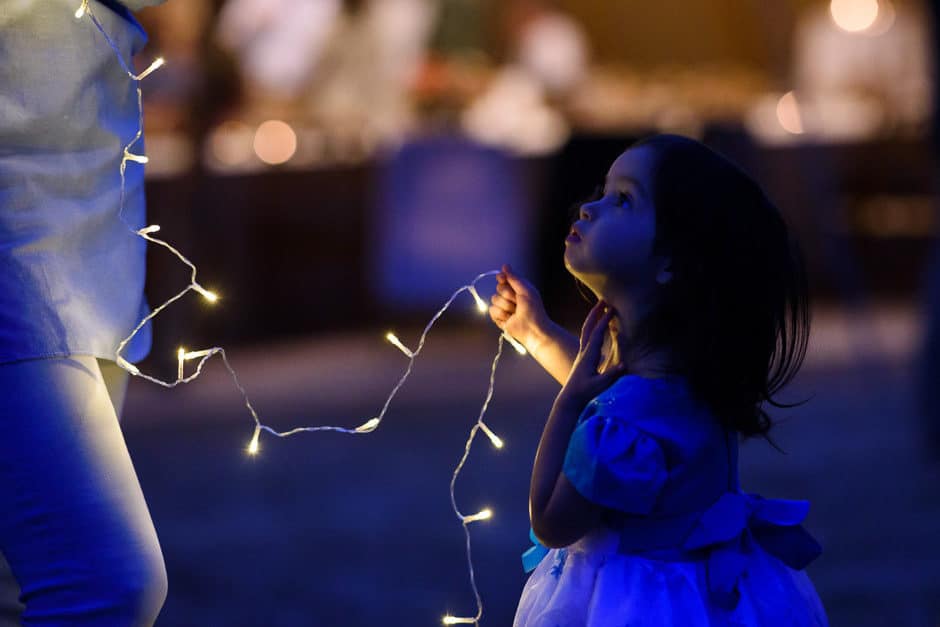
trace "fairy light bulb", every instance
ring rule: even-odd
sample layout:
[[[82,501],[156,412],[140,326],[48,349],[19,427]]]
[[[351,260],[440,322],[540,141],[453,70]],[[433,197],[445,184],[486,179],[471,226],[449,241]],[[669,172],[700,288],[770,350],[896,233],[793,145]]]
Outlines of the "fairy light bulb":
[[[150,74],[165,65],[165,59],[162,57],[158,57],[143,72],[136,76],[137,80],[142,80]]]
[[[281,438],[301,433],[332,431],[350,434],[370,433],[378,427],[390,404],[411,373],[415,359],[423,348],[427,334],[435,323],[462,291],[469,290],[481,314],[488,310],[474,285],[484,277],[498,275],[499,271],[481,273],[468,285],[460,287],[436,313],[427,324],[414,351],[408,348],[390,331],[385,338],[401,350],[410,360],[405,371],[388,396],[380,413],[354,429],[335,426],[308,426],[279,431],[262,423],[223,348],[219,347],[189,351],[182,347],[177,350],[178,371],[176,381],[164,381],[143,372],[123,357],[122,352],[130,342],[145,326],[165,309],[192,290],[211,303],[218,302],[219,295],[202,287],[196,280],[197,268],[190,260],[168,242],[152,236],[161,230],[159,225],[151,225],[140,228],[133,227],[124,220],[123,212],[125,207],[126,185],[125,173],[128,162],[145,166],[149,161],[148,156],[132,152],[132,147],[143,138],[143,120],[141,80],[164,65],[166,61],[160,56],[139,74],[134,74],[114,39],[109,35],[95,15],[87,0],[83,0],[74,14],[77,20],[87,17],[110,47],[119,63],[136,88],[138,121],[136,133],[124,147],[119,167],[120,181],[120,203],[116,215],[132,232],[149,242],[167,249],[192,271],[189,284],[142,319],[126,338],[120,342],[115,352],[115,363],[130,374],[167,388],[199,378],[206,361],[218,355],[230,376],[254,422],[253,434],[246,448],[247,454],[254,456],[259,452],[261,430]],[[494,513],[488,508],[469,516],[463,516],[457,507],[455,493],[456,479],[466,460],[476,432],[481,429],[495,447],[502,448],[503,442],[482,421],[493,394],[495,371],[503,349],[504,341],[508,341],[521,354],[525,355],[525,349],[506,333],[499,336],[498,349],[491,366],[489,389],[476,423],[470,432],[463,456],[452,474],[450,493],[455,514],[462,523],[466,536],[467,560],[471,583],[477,606],[476,618],[465,618],[448,615],[443,618],[444,624],[478,624],[482,614],[482,603],[475,580],[468,527],[469,523],[490,519]],[[185,378],[185,361],[198,360],[193,374]]]
[[[518,354],[525,356],[527,352],[526,348],[519,342],[512,337],[508,333],[504,333],[503,336],[510,344],[515,349]]]
[[[252,437],[247,449],[248,454],[252,456],[256,455],[259,450],[259,441],[261,428],[260,426],[256,426]]]
[[[140,371],[135,365],[129,362],[121,356],[117,356],[116,362],[118,366],[124,369],[130,373],[134,375],[139,375]]]
[[[182,357],[187,361],[204,357],[209,356],[219,351],[219,349],[212,348],[214,349],[199,350],[199,351],[186,352]]]
[[[217,302],[219,298],[216,293],[209,290],[207,290],[197,283],[193,283],[191,286],[194,290],[201,294],[208,302],[213,303]]]
[[[496,435],[486,424],[481,421],[479,424],[481,429],[487,437],[488,437],[495,448],[499,449],[503,448],[504,444],[503,440]]]
[[[477,291],[474,286],[471,285],[468,289],[474,300],[477,308],[480,313],[485,313],[488,311],[488,307]]]
[[[365,423],[356,428],[356,432],[370,432],[374,430],[379,425],[380,421],[377,417],[373,417]]]
[[[394,333],[390,331],[385,336],[388,342],[395,346],[404,353],[408,357],[414,359],[415,353],[405,346]]]
[[[477,513],[463,518],[463,523],[468,524],[474,522],[491,519],[493,515],[492,509],[487,508]]]
[[[472,618],[467,618],[457,617],[449,615],[445,615],[442,620],[443,625],[468,624],[476,624],[478,621]]]

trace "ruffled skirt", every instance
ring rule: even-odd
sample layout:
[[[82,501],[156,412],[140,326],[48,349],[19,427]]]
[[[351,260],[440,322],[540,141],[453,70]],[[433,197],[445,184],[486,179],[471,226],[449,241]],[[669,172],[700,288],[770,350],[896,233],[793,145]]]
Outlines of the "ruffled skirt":
[[[689,561],[663,560],[617,553],[618,535],[609,529],[599,529],[564,549],[551,549],[525,583],[512,627],[651,627],[736,626],[823,627],[829,625],[823,606],[807,574],[793,569],[767,553],[755,542],[748,540],[746,546],[747,566],[738,583],[740,599],[733,610],[722,609],[710,601],[705,560]]]

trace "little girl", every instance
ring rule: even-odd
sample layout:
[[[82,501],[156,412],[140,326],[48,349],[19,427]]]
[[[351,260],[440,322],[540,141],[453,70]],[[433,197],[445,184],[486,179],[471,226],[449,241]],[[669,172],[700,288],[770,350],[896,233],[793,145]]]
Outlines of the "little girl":
[[[489,313],[497,326],[524,343],[536,360],[563,385],[541,435],[528,497],[534,546],[522,556],[525,569],[533,571],[522,592],[513,627],[731,626],[827,626],[825,611],[804,569],[822,549],[800,525],[808,510],[808,502],[767,499],[740,491],[737,473],[738,437],[766,436],[772,424],[762,404],[786,407],[771,398],[794,377],[804,358],[809,330],[807,286],[801,256],[781,216],[756,183],[731,162],[694,140],[674,135],[656,135],[633,145],[610,166],[600,197],[584,204],[565,242],[565,268],[600,299],[583,324],[580,341],[547,318],[537,290],[504,265]]]

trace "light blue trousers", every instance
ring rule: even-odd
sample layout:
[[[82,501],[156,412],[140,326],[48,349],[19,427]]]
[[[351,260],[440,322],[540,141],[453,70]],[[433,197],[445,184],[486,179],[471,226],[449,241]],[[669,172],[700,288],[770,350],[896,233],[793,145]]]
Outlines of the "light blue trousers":
[[[167,587],[165,567],[156,533],[118,422],[127,381],[126,374],[113,363],[85,356],[0,363],[0,544],[0,625],[116,626],[153,624],[165,599]]]

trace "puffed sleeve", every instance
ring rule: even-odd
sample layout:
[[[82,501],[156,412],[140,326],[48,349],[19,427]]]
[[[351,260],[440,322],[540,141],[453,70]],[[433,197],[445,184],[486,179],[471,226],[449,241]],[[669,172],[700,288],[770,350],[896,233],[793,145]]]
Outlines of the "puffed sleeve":
[[[594,503],[628,513],[647,514],[651,512],[667,478],[667,473],[664,454],[658,442],[651,436],[637,429],[622,418],[594,415],[577,425],[570,439],[562,471],[580,494]]]

